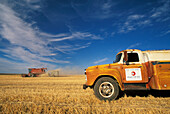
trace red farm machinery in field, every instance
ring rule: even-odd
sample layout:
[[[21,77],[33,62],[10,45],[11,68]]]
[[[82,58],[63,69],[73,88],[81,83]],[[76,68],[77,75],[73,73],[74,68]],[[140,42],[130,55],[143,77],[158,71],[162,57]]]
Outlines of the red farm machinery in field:
[[[29,73],[27,74],[22,74],[22,77],[37,77],[41,75],[42,74],[46,73],[47,68],[28,68]]]

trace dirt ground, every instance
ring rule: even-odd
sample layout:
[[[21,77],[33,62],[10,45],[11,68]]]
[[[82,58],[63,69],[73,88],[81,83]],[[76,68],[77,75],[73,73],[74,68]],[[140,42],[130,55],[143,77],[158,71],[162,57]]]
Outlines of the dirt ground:
[[[67,113],[71,113],[75,114],[76,113],[89,114],[93,113],[102,114],[116,113],[121,114],[129,114],[133,113],[137,114],[141,113],[146,114],[159,114],[157,113],[166,114],[170,114],[170,91],[128,91],[118,99],[110,102],[106,102],[98,100],[94,95],[93,89],[82,90],[82,86],[85,82],[85,76],[57,77],[22,77],[19,75],[0,75],[0,113],[55,113],[60,114]]]

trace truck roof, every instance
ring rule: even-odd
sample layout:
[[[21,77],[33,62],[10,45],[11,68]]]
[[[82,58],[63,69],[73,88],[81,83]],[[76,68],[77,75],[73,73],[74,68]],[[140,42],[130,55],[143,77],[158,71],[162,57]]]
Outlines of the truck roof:
[[[120,51],[117,55],[120,53],[124,52],[125,51],[140,51],[142,50],[134,49],[128,49]]]
[[[168,61],[166,60],[170,61],[170,50],[151,50],[143,51],[136,49],[128,49],[126,50],[121,51],[117,54],[124,52],[125,51],[132,51],[141,52],[143,55],[145,60],[146,59],[150,61],[164,61],[164,60]]]

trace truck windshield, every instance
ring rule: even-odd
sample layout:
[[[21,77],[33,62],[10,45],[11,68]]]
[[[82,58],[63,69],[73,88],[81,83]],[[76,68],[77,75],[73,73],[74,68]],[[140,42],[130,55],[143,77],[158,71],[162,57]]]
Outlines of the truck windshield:
[[[116,56],[116,60],[113,62],[115,63],[119,62],[121,58],[122,54],[121,52],[120,54],[119,54]]]

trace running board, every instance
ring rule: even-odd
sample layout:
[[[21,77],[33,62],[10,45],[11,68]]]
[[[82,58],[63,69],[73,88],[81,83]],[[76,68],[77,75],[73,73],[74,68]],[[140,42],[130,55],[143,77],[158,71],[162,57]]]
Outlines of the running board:
[[[125,83],[123,84],[126,91],[127,90],[148,90],[148,88],[147,88],[145,83]]]

